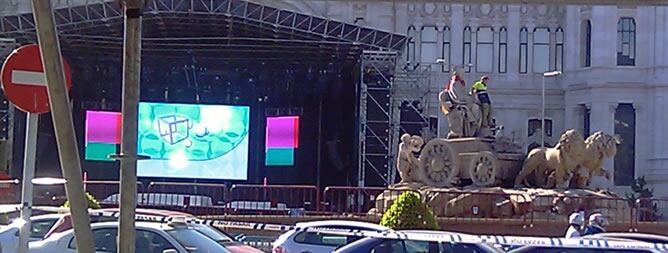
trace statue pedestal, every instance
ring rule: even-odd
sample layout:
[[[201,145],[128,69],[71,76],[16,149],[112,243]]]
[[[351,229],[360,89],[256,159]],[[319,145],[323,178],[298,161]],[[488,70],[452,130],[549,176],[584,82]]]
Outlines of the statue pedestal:
[[[380,215],[389,208],[395,199],[402,193],[406,191],[415,191],[420,193],[424,201],[430,206],[437,217],[478,218],[535,219],[567,220],[568,215],[581,209],[586,210],[588,214],[598,212],[610,217],[611,220],[622,222],[632,219],[631,208],[626,200],[613,193],[579,189],[573,190],[541,189],[534,188],[518,189],[505,189],[497,187],[479,188],[472,187],[458,188],[436,188],[418,184],[401,184],[392,186],[377,197],[376,202],[376,208],[371,213]]]

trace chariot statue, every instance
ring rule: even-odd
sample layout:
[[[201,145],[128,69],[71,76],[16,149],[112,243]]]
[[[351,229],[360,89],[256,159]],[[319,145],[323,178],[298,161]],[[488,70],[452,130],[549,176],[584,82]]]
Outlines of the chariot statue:
[[[503,186],[518,187],[558,188],[562,189],[575,188],[588,188],[592,175],[603,175],[609,178],[609,174],[602,166],[603,162],[616,154],[616,145],[620,143],[618,138],[602,132],[596,132],[585,140],[576,130],[569,130],[562,134],[555,147],[533,149],[526,156],[521,146],[498,134],[502,126],[498,125],[493,129],[481,127],[482,116],[480,102],[473,96],[467,94],[464,82],[455,72],[445,89],[438,94],[441,110],[447,118],[449,130],[446,138],[435,138],[425,143],[421,137],[404,134],[401,138],[397,163],[397,167],[403,183],[421,184],[433,187],[450,187],[461,184],[462,180],[469,180],[474,186],[481,187]]]

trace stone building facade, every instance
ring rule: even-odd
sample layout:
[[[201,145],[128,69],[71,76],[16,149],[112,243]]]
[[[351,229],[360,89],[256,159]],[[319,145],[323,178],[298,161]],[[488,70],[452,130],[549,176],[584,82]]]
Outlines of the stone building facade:
[[[354,22],[380,29],[406,34],[412,38],[402,53],[402,60],[412,64],[431,65],[433,99],[428,112],[433,116],[439,115],[435,94],[442,88],[454,66],[465,67],[465,78],[470,84],[482,75],[491,76],[490,89],[497,122],[504,126],[503,134],[524,145],[526,149],[540,144],[541,86],[545,80],[546,94],[546,143],[553,144],[566,129],[577,129],[586,135],[599,130],[620,135],[623,140],[616,158],[605,165],[613,174],[613,183],[600,180],[599,184],[621,191],[627,190],[635,178],[644,176],[659,196],[668,196],[668,135],[664,129],[668,121],[668,7],[646,6],[510,5],[480,4],[470,5],[433,2],[385,1],[283,1],[274,5],[348,22]],[[543,72],[562,71],[560,76],[543,79]],[[441,116],[439,122],[440,134],[445,133],[447,124]],[[437,59],[443,59],[446,65],[435,64]]]
[[[454,66],[467,64],[464,76],[469,84],[482,75],[490,76],[490,89],[497,122],[505,127],[503,134],[524,145],[527,149],[540,143],[541,85],[545,80],[546,94],[546,143],[553,144],[566,129],[577,129],[586,135],[599,130],[620,135],[623,140],[616,158],[605,165],[613,172],[614,190],[627,191],[634,178],[644,176],[659,196],[668,196],[668,133],[664,130],[668,124],[668,7],[635,5],[613,6],[565,5],[545,5],[453,4],[436,1],[384,1],[254,0],[265,4],[409,35],[411,39],[401,57],[402,61],[412,64],[431,65],[431,89],[433,97],[428,108],[430,116],[439,116],[436,95],[448,78]],[[0,15],[31,12],[27,1],[9,0],[8,4],[0,6]],[[55,6],[74,5],[85,0],[55,0]],[[563,71],[560,76],[543,79],[543,73],[549,71]],[[445,122],[440,116],[439,123],[441,134],[447,130]],[[442,59],[446,64],[436,64],[436,59]]]

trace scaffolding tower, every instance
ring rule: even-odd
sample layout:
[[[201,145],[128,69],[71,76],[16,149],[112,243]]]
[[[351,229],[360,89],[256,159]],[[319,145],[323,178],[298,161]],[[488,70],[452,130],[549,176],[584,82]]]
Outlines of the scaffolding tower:
[[[9,164],[11,164],[13,136],[13,122],[14,118],[13,113],[13,107],[4,95],[4,92],[0,92],[0,172],[8,173]],[[0,62],[4,62],[9,55],[17,46],[15,39],[0,38]]]
[[[427,116],[430,97],[429,90],[429,68],[415,67],[397,69],[397,53],[382,51],[364,51],[361,56],[361,74],[359,90],[359,108],[358,117],[359,121],[358,146],[358,186],[386,186],[396,182],[396,157],[401,134],[406,133],[423,136],[426,140],[430,138],[423,133],[429,128],[429,117]]]

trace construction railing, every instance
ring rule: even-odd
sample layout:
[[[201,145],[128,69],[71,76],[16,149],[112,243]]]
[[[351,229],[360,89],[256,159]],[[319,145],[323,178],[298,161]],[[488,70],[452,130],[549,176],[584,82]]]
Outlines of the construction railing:
[[[511,222],[526,224],[531,224],[531,214],[533,210],[532,200],[529,196],[521,194],[498,192],[486,192],[451,189],[438,189],[424,192],[423,198],[432,209],[436,217],[446,218],[452,221],[462,221],[505,220]]]
[[[385,206],[385,201],[390,201],[396,199],[399,195],[408,190],[393,190],[382,187],[363,187],[341,186],[331,186],[325,188],[323,192],[323,200],[321,203],[321,211],[330,214],[346,214],[365,215],[369,213],[383,213],[389,206]]]
[[[95,197],[102,207],[118,207],[118,203],[120,198],[119,194],[120,181],[90,180],[84,181],[85,190]],[[137,184],[137,192],[144,192],[143,185],[139,181]]]
[[[138,207],[155,208],[186,212],[200,216],[237,215],[333,215],[378,216],[385,212],[397,197],[408,190],[389,189],[384,187],[368,187],[334,186],[326,187],[322,192],[314,185],[259,185],[237,184],[229,187],[224,184],[167,182],[152,182],[147,185],[138,183]],[[484,192],[472,190],[449,189],[423,190],[419,193],[441,220],[454,222],[465,221],[496,221],[528,226],[536,224],[566,224],[568,214],[584,209],[588,214],[597,212],[607,216],[611,224],[619,229],[634,229],[640,224],[658,224],[665,225],[668,218],[668,199],[646,198],[631,199],[606,196],[567,196],[556,194],[535,194],[500,192]],[[85,185],[87,191],[94,195],[103,207],[117,207],[119,198],[118,194],[119,182],[88,180]],[[67,200],[63,184],[45,185],[36,185],[34,187],[34,205],[60,206]],[[21,185],[19,180],[0,180],[0,204],[18,204],[20,199]]]
[[[138,205],[145,207],[159,208],[171,210],[187,212],[197,215],[220,215],[225,213],[225,203],[227,198],[228,190],[226,184],[200,183],[166,182],[151,182],[148,186],[146,191],[138,194]]]
[[[227,210],[234,214],[261,214],[302,215],[308,212],[315,212],[319,211],[320,195],[317,187],[310,185],[255,185],[235,184],[230,189],[230,197],[225,206]]]
[[[0,204],[12,204],[20,202],[21,194],[20,180],[14,179],[12,180],[0,180]]]

